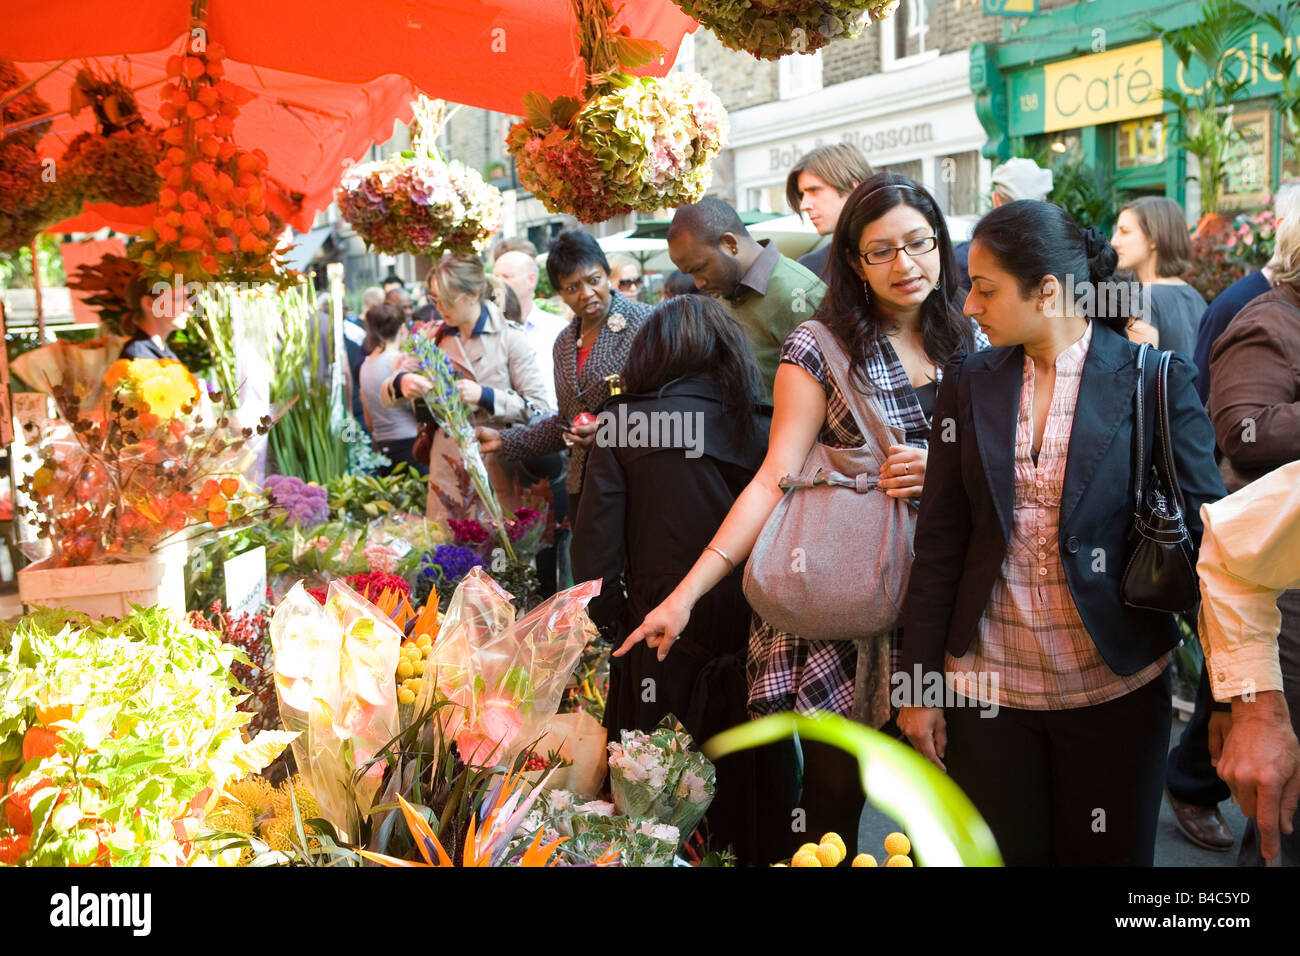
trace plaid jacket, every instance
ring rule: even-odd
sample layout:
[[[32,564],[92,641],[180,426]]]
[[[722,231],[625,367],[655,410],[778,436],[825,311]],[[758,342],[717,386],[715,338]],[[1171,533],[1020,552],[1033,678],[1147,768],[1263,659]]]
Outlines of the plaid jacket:
[[[652,311],[652,306],[625,298],[617,292],[612,292],[609,316],[579,374],[577,367],[577,350],[581,329],[581,316],[575,316],[569,327],[560,332],[553,346],[554,367],[558,414],[533,424],[514,426],[501,433],[505,456],[514,459],[526,459],[565,449],[563,432],[569,428],[574,417],[583,411],[592,412],[609,396],[609,385],[603,380],[608,376],[620,373],[627,359],[633,339]],[[580,493],[588,449],[575,445],[570,452],[566,488],[572,494]],[[623,318],[623,328],[616,332],[609,324],[617,315]]]

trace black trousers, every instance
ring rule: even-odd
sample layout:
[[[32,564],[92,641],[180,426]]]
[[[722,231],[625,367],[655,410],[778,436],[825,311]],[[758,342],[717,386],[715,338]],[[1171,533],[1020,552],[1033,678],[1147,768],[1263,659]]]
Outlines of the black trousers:
[[[757,792],[753,796],[756,805],[757,843],[760,866],[790,858],[802,844],[818,842],[828,832],[836,832],[844,842],[850,859],[856,854],[860,821],[865,801],[858,762],[855,756],[830,745],[805,739],[782,741],[756,749]]]
[[[1007,866],[1153,866],[1157,824],[1171,723],[1171,699],[1166,681],[1160,676],[1134,692],[1100,705],[1057,711],[1030,711],[1002,707],[991,717],[977,705],[949,707],[945,712],[948,742],[944,760],[951,778],[966,792],[991,829]]]

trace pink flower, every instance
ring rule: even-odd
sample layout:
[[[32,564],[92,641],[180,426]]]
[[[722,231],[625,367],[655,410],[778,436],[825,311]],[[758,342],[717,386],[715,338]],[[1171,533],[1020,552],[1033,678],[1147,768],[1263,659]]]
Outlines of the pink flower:
[[[511,700],[489,699],[483,703],[476,723],[463,729],[456,739],[457,750],[467,766],[484,766],[491,760],[499,762],[504,759],[522,726],[522,717]]]

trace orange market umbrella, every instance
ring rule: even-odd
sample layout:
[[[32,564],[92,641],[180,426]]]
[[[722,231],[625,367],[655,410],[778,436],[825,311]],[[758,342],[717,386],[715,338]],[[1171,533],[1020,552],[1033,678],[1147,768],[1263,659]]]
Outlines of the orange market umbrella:
[[[521,114],[524,93],[535,89],[551,97],[579,92],[585,81],[570,0],[210,0],[206,5],[206,40],[226,47],[228,78],[255,93],[236,121],[235,140],[245,148],[265,150],[270,174],[305,199],[290,224],[305,232],[317,210],[329,204],[344,168],[375,142],[388,140],[394,120],[408,121],[415,93],[510,114]],[[34,4],[4,0],[0,57],[13,59],[54,111],[66,110],[76,70],[87,63],[105,74],[116,69],[134,90],[146,121],[159,126],[157,89],[163,82],[166,58],[179,51],[190,28],[191,0],[136,0],[129,4],[55,0]],[[633,36],[656,40],[667,49],[662,60],[635,72],[664,76],[683,37],[696,24],[669,0],[629,1],[616,21]],[[53,228],[57,231],[90,231],[106,226],[129,232],[142,230],[152,218],[152,208],[97,204]],[[39,147],[40,155],[58,158],[71,139],[94,124],[89,110],[74,119],[60,111]]]

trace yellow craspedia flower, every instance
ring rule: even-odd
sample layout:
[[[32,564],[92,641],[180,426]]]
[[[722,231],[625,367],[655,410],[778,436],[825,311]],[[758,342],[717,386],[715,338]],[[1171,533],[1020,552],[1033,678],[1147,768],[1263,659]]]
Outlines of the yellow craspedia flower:
[[[852,867],[879,867],[875,857],[869,854],[863,853],[855,856],[851,864]]]
[[[822,863],[818,858],[815,851],[801,850],[794,855],[791,861],[791,866],[796,867],[821,867]]]
[[[885,838],[884,845],[884,849],[888,855],[900,855],[907,856],[911,851],[911,846],[909,838],[904,834],[900,832],[895,832],[890,834]]]
[[[837,846],[839,849],[842,857],[847,856],[847,848],[841,837],[836,832],[830,832],[822,836],[819,842],[820,845],[831,844]]]
[[[819,844],[810,842],[802,845],[796,850],[796,853],[807,852],[815,854]]]
[[[912,867],[914,865],[908,856],[902,855],[892,855],[886,860],[885,867]]]
[[[843,860],[845,855],[844,851],[833,844],[829,843],[822,843],[815,852],[816,857],[823,867],[836,867]]]

